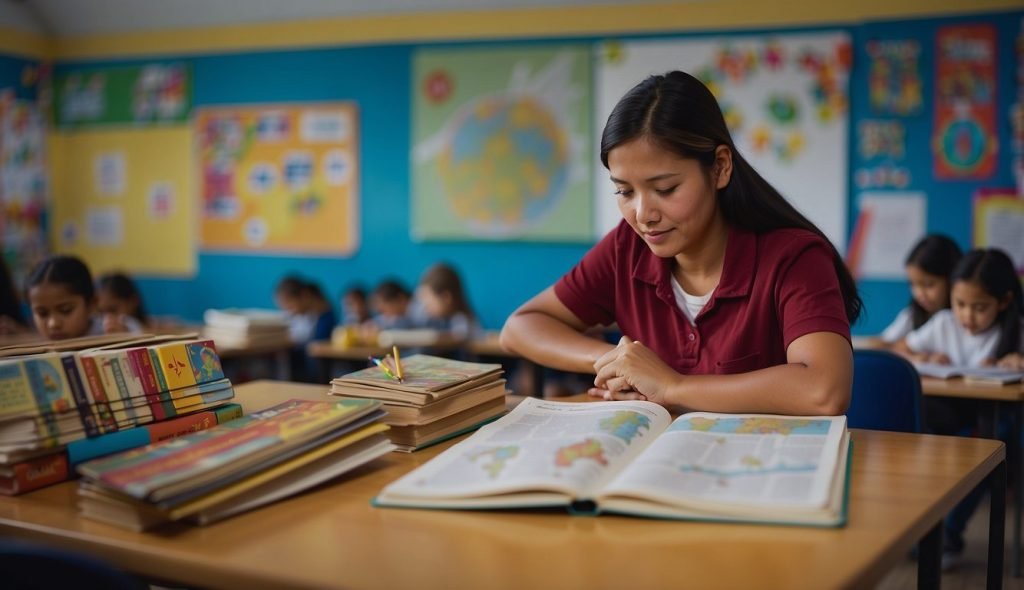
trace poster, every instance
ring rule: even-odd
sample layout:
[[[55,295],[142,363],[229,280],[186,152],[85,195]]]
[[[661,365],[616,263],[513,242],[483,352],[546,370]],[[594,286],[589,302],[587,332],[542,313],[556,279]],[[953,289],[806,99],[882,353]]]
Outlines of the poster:
[[[909,116],[920,114],[922,108],[922,79],[919,59],[921,51],[920,44],[914,40],[870,40],[865,44],[869,60],[869,101],[873,112],[880,115]]]
[[[861,193],[857,199],[859,211],[848,251],[847,264],[857,279],[905,279],[904,261],[907,254],[926,232],[926,199],[924,193],[912,192],[880,191]]]
[[[849,36],[838,31],[757,36],[721,36],[702,38],[622,42],[612,41],[597,50],[595,127],[600,133],[614,105],[629,90],[647,76],[673,70],[687,71],[703,81],[715,94],[739,152],[800,211],[814,222],[840,250],[846,243],[848,140],[848,83],[851,52]],[[608,232],[621,218],[606,169],[595,169],[595,190],[598,206],[598,235]]]
[[[45,121],[37,106],[29,101],[15,99],[13,92],[5,92],[0,97],[0,251],[17,285],[22,283],[32,267],[46,255],[48,251],[45,234],[49,192],[45,146]]]
[[[996,28],[992,25],[945,26],[938,30],[936,40],[935,118],[932,142],[934,154],[935,177],[939,179],[985,179],[990,177],[996,170],[998,141],[996,127]]]
[[[297,253],[317,255],[349,256],[358,248],[358,114],[354,103],[333,103],[285,104],[206,108],[199,110],[195,123],[199,159],[201,218],[201,244],[204,249],[242,253]]]
[[[973,204],[973,248],[998,248],[1004,250],[1012,259],[1019,274],[1024,275],[1024,199],[1017,195],[1014,189],[981,189],[975,194]]]
[[[76,71],[69,73],[56,73],[54,80],[54,119],[58,128],[69,129],[117,124],[147,125],[152,124],[174,124],[186,122],[192,113],[191,69],[186,63],[172,62]]]
[[[87,262],[94,274],[117,270],[139,275],[178,277],[194,275],[196,268],[194,199],[175,199],[172,206],[153,214],[163,197],[148,197],[158,185],[165,195],[188,195],[194,190],[192,156],[193,136],[190,127],[178,125],[116,129],[110,128],[56,132],[50,137],[53,187],[53,209],[52,240],[56,250],[79,256]]]
[[[590,241],[593,233],[590,159],[592,155],[590,54],[586,45],[516,47],[512,49],[427,49],[416,52],[413,67],[413,238],[420,240],[445,239],[476,240]]]

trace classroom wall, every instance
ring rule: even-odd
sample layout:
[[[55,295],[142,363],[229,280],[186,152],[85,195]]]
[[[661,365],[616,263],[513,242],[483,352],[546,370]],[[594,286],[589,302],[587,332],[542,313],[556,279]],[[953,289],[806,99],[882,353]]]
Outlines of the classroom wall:
[[[410,94],[411,58],[417,45],[396,43],[322,49],[255,51],[200,55],[161,54],[159,59],[187,59],[194,70],[194,106],[289,101],[350,100],[358,103],[360,111],[360,220],[361,248],[352,258],[258,257],[199,252],[197,276],[187,279],[142,278],[141,286],[151,314],[177,315],[196,322],[207,307],[246,306],[271,307],[273,285],[284,273],[297,272],[319,281],[333,299],[347,285],[356,281],[371,286],[384,277],[399,276],[411,286],[424,268],[437,260],[451,260],[463,271],[470,297],[487,328],[497,328],[517,305],[558,278],[582,256],[590,244],[494,243],[413,243],[410,238],[409,197]],[[999,108],[1003,114],[1012,98],[1014,44],[1022,12],[939,19],[923,19],[842,27],[852,33],[857,53],[851,80],[851,119],[855,122],[867,109],[863,43],[868,37],[918,38],[926,52],[922,67],[926,91],[930,93],[933,76],[931,57],[935,29],[943,23],[966,20],[995,23],[999,28]],[[931,111],[927,107],[912,132],[908,124],[908,164],[916,170],[914,188],[929,193],[928,228],[952,234],[964,247],[969,247],[969,195],[979,183],[939,183],[931,179],[930,138]],[[906,284],[897,281],[862,282],[868,314],[854,330],[859,334],[879,331],[907,300]],[[983,183],[988,186],[1010,185],[1008,123],[1000,118],[1000,163],[996,178]],[[57,72],[145,61],[78,61],[59,59]],[[851,199],[849,220],[857,216]],[[65,45],[57,54],[75,53]],[[81,46],[78,55],[89,54],[88,46]],[[592,42],[605,37],[577,37]],[[715,32],[736,32],[725,27]]]

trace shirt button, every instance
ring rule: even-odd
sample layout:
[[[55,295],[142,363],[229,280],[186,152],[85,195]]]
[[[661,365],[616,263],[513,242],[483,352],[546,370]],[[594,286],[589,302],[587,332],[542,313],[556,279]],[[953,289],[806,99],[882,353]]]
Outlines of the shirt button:
[[[695,339],[695,335],[692,333],[691,332],[688,336],[688,338],[690,341],[694,341]]]

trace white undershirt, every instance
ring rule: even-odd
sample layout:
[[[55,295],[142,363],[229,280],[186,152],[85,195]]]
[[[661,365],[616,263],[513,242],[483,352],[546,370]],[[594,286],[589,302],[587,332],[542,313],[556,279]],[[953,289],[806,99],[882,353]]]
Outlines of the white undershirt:
[[[702,296],[695,296],[685,292],[677,280],[673,277],[672,285],[675,302],[692,325],[695,325],[695,319],[700,312],[713,295],[714,289]]]

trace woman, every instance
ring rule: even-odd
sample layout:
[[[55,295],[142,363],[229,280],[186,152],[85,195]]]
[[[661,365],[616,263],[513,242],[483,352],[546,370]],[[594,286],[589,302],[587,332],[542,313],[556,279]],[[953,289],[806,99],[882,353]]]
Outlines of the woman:
[[[849,327],[862,309],[855,283],[832,244],[739,156],[714,97],[699,81],[682,71],[650,77],[631,90],[612,111],[602,136],[601,158],[611,175],[623,220],[559,281],[520,307],[507,321],[500,340],[505,347],[535,361],[563,370],[597,373],[590,395],[607,399],[645,399],[678,409],[720,412],[758,412],[803,415],[835,415],[846,411],[853,377]],[[624,336],[616,347],[581,334],[592,325],[617,322]]]

